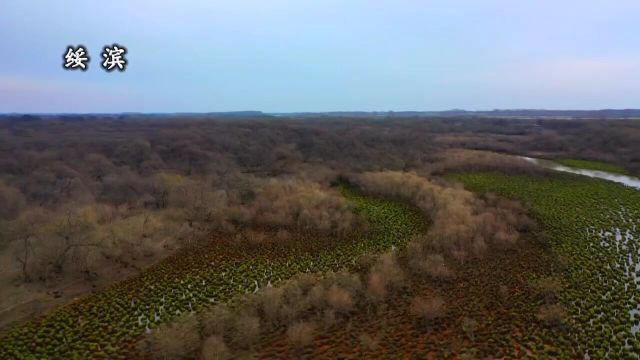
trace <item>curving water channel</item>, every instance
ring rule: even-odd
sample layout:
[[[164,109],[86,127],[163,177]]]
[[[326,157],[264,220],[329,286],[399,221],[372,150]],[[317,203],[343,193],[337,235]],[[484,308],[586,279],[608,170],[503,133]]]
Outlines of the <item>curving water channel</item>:
[[[634,177],[602,171],[582,169],[565,166],[549,160],[520,156],[520,158],[540,166],[554,170],[559,171],[572,173],[611,181],[635,188],[640,190],[640,178]]]

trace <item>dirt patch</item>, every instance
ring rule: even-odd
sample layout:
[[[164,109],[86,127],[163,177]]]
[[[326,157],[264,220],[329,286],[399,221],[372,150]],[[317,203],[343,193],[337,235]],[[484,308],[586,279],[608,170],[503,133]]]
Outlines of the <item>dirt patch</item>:
[[[109,286],[117,282],[138,274],[141,270],[147,268],[160,258],[150,257],[148,258],[140,258],[135,267],[123,264],[113,267],[109,267],[102,269],[100,276],[90,280],[77,276],[60,278],[51,280],[46,283],[38,281],[27,283],[21,282],[19,271],[7,272],[3,276],[6,285],[2,286],[3,295],[0,301],[0,335],[4,334],[12,328],[23,322],[43,315],[57,307],[71,302],[85,295]],[[167,256],[172,252],[166,252]],[[13,259],[2,259],[9,261]]]

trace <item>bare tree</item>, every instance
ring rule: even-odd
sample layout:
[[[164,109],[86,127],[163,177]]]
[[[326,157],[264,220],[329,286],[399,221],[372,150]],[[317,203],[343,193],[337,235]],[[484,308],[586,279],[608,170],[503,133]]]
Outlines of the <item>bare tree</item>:
[[[12,187],[6,185],[0,180],[0,219],[15,219],[19,214],[25,205],[25,201],[23,195],[16,189]]]
[[[33,252],[32,241],[34,234],[31,228],[25,228],[24,232],[21,231],[18,236],[18,240],[21,245],[16,256],[16,260],[20,263],[23,280],[25,282],[30,282],[31,278],[29,270],[29,263],[31,256]]]
[[[31,271],[31,264],[34,258],[33,243],[36,239],[38,226],[46,216],[45,212],[41,208],[36,208],[22,214],[12,225],[10,237],[13,241],[17,242],[16,247],[16,252],[15,256],[21,268],[22,277],[24,282],[29,282],[32,280]]]
[[[22,246],[22,250],[21,254],[16,256],[16,258],[21,265],[21,269],[24,282],[31,282],[31,277],[28,268],[30,257],[33,251],[32,244],[31,245],[32,235],[30,234],[24,234],[20,239]]]
[[[154,200],[154,204],[157,209],[161,209],[165,208],[169,205],[171,194],[175,192],[177,188],[183,184],[186,180],[181,176],[176,174],[164,173],[160,173],[153,176],[151,195]]]
[[[67,211],[64,217],[58,224],[54,233],[59,242],[57,251],[53,260],[53,268],[55,272],[62,272],[64,265],[71,251],[78,248],[92,246],[99,246],[99,242],[95,241],[91,239],[91,231],[95,226],[95,221],[92,217],[91,209],[86,208],[76,211]]]

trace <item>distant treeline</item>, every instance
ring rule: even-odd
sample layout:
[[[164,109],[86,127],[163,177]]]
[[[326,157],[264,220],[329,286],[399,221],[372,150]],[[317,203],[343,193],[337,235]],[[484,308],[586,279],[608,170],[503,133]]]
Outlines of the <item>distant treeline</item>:
[[[126,113],[102,114],[98,113],[76,114],[0,114],[0,120],[19,121],[25,121],[57,118],[69,120],[100,119],[163,119],[179,117],[189,119],[239,119],[276,117],[305,118],[402,118],[474,117],[491,118],[520,118],[543,119],[548,118],[569,119],[640,119],[640,109],[611,109],[589,110],[557,110],[535,109],[496,109],[488,111],[471,111],[458,109],[443,111],[348,111],[269,113],[258,111],[211,112],[203,113],[138,113],[134,112]]]
[[[444,111],[398,111],[362,112],[347,112],[299,113],[280,114],[287,116],[312,117],[324,116],[325,117],[378,117],[401,118],[432,117],[507,117],[530,118],[568,118],[583,119],[640,118],[640,109],[613,109],[591,110],[555,110],[533,109],[497,109],[489,111],[471,111],[456,109]]]

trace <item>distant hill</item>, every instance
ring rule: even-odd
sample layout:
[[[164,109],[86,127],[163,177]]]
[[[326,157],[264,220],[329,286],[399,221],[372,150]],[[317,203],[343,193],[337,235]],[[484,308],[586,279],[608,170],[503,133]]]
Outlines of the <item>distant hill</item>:
[[[239,119],[272,117],[272,115],[258,111],[237,111],[233,112],[219,112],[197,113],[145,113],[135,112],[113,113],[51,113],[29,114],[14,113],[0,114],[0,121],[4,120],[19,121],[35,121],[49,119],[55,119],[69,121],[82,121],[96,119],[152,119],[175,118],[204,119],[204,118],[225,119]]]
[[[340,112],[325,112],[313,113],[309,112],[301,113],[287,113],[271,114],[277,116],[316,117],[320,116],[331,117],[374,117],[397,118],[426,117],[507,117],[512,118],[516,117],[525,118],[640,118],[640,109],[613,109],[591,110],[556,110],[534,109],[514,109],[483,111],[471,111],[456,109],[444,111],[399,111],[377,112],[348,111]]]
[[[198,119],[236,119],[282,117],[316,118],[321,117],[344,118],[408,118],[441,117],[512,118],[535,119],[545,118],[556,119],[640,119],[640,109],[613,109],[591,110],[556,110],[534,109],[498,109],[487,111],[471,111],[458,109],[443,111],[375,111],[371,112],[363,111],[311,112],[269,113],[254,111],[215,112],[199,113],[140,113],[136,112],[116,113],[94,113],[74,114],[70,113],[46,114],[24,114],[18,113],[0,114],[0,120],[25,121],[37,121],[43,119],[57,119],[71,121],[81,121],[99,118],[128,119],[134,118],[141,119],[181,118]]]

